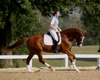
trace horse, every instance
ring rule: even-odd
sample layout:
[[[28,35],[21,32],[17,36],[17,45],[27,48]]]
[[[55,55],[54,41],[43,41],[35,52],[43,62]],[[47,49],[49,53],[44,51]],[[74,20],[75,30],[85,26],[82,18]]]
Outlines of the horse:
[[[27,42],[27,47],[29,51],[29,54],[26,60],[27,66],[27,68],[28,72],[32,72],[31,67],[30,68],[29,63],[32,58],[35,54],[38,56],[39,62],[40,62],[47,67],[52,71],[53,71],[53,70],[52,66],[45,62],[42,55],[42,51],[50,53],[54,52],[53,51],[52,46],[48,45],[50,46],[44,44],[44,34],[36,34],[32,36],[31,36],[27,38],[28,37],[25,37],[19,40],[12,45],[4,48],[2,48],[2,51],[8,52],[11,51],[16,48],[20,45],[25,42]],[[64,53],[64,54],[68,55],[68,57],[70,61],[71,62],[73,67],[76,71],[80,72],[81,71],[77,68],[76,63],[76,56],[71,52],[72,42],[74,39],[76,40],[77,44],[77,46],[81,47],[83,42],[84,36],[86,32],[86,30],[83,31],[75,28],[68,28],[70,29],[66,29],[60,32],[61,36],[61,44],[58,45],[59,51],[60,52]]]

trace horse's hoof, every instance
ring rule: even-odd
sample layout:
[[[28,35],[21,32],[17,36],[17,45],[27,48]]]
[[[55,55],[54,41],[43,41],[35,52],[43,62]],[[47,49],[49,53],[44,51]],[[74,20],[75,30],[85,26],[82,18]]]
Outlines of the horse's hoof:
[[[51,71],[54,72],[55,72],[55,69],[52,68]]]
[[[36,72],[34,71],[27,71],[30,73]]]
[[[70,65],[70,69],[73,69],[73,65]]]
[[[100,68],[100,66],[97,66],[96,70],[99,70]]]
[[[77,71],[79,73],[82,71]]]

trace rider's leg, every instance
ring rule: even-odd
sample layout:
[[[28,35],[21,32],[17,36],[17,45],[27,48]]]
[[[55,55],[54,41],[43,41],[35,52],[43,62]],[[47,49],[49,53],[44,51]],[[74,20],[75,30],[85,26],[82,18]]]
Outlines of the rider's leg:
[[[54,39],[55,40],[58,42],[58,37],[56,31],[55,31],[51,29],[49,31],[51,35]]]
[[[54,53],[58,53],[58,47],[57,47],[59,39],[58,38],[58,33],[55,31],[50,29],[49,31],[51,35],[53,40],[53,45],[54,43],[53,47]]]

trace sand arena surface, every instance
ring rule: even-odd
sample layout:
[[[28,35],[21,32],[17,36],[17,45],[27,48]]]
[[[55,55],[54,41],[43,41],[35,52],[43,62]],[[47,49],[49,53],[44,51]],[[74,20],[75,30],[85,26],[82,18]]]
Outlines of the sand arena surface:
[[[82,71],[79,73],[78,73],[72,69],[71,70],[66,68],[61,68],[62,67],[58,68],[54,68],[55,70],[56,71],[52,72],[47,68],[32,68],[32,70],[36,71],[32,73],[27,72],[27,69],[25,68],[14,68],[0,69],[0,80],[100,80],[100,70],[96,71],[98,70],[95,70],[95,67],[87,68],[78,68]]]

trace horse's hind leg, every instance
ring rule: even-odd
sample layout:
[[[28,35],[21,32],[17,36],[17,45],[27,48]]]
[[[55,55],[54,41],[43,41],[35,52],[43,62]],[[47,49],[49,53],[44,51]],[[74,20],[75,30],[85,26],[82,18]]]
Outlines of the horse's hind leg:
[[[30,51],[30,53],[27,59],[26,58],[27,68],[28,72],[32,72],[31,67],[29,64],[31,59],[32,59],[32,58],[34,54],[35,53],[31,53]]]
[[[42,54],[42,52],[38,53],[40,54],[37,54],[39,59],[39,63],[40,62],[47,67],[52,71],[53,71],[53,69],[49,64],[44,61]]]

